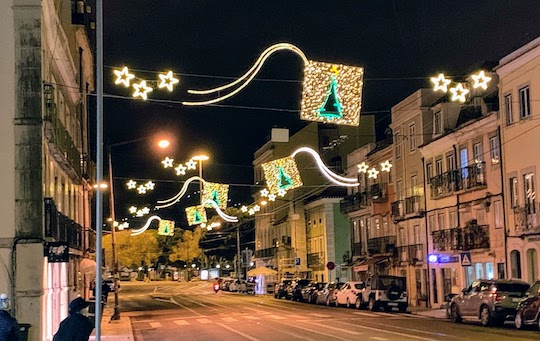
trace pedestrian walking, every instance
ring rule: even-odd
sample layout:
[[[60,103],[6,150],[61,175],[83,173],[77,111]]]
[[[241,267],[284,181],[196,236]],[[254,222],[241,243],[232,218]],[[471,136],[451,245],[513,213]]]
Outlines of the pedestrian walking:
[[[10,302],[6,294],[0,294],[0,341],[17,341],[18,337],[19,330],[19,326],[17,320],[11,316],[10,311],[11,307]]]
[[[94,328],[94,324],[92,320],[86,316],[88,313],[88,309],[89,303],[84,300],[80,297],[78,297],[69,304],[69,316],[62,321],[58,330],[53,339],[53,341],[88,341],[91,334]]]

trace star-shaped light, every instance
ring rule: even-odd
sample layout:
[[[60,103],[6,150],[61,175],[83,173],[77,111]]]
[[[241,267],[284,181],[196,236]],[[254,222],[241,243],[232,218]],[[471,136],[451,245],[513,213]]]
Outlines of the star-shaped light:
[[[143,210],[139,210],[136,212],[136,216],[139,217],[143,217],[144,215],[145,214],[141,211]]]
[[[153,90],[152,88],[147,86],[145,80],[144,80],[139,83],[132,84],[135,89],[135,92],[133,93],[133,97],[140,97],[144,100],[148,99],[147,98],[147,93],[151,92]]]
[[[169,73],[165,74],[159,74],[159,79],[160,77],[161,81],[157,87],[162,88],[166,87],[169,91],[173,91],[173,85],[178,83],[179,81],[178,79],[174,78],[172,70],[167,72]]]
[[[145,185],[146,189],[149,190],[154,190],[155,185],[156,184],[151,181],[148,181]]]
[[[197,163],[192,159],[190,159],[186,164],[188,170],[195,170],[196,168]]]
[[[268,189],[264,188],[266,189],[261,190],[260,193],[262,197],[268,197],[269,193]]]
[[[129,213],[134,214],[137,212],[137,208],[135,206],[131,206],[128,210],[129,210]]]
[[[437,77],[433,77],[432,76],[431,81],[434,85],[434,91],[436,91],[441,90],[441,91],[446,93],[448,90],[448,86],[451,82],[451,80],[445,78],[444,74],[440,73]]]
[[[366,173],[369,167],[365,162],[361,162],[363,163],[357,165],[358,169],[358,172],[361,173]]]
[[[372,167],[369,171],[368,169],[368,178],[371,178],[376,179],[379,172],[377,169],[373,168]]]
[[[381,164],[381,171],[390,172],[391,167],[393,166],[388,159],[387,161],[386,161],[382,163]]]
[[[268,195],[268,200],[271,201],[275,201],[276,199],[276,195],[273,193],[272,193]]]
[[[488,76],[485,75],[485,71],[481,70],[478,74],[474,74],[471,76],[474,81],[473,88],[477,88],[480,87],[486,90],[488,86],[487,84],[492,78]]]
[[[259,205],[255,205],[254,207],[253,205],[253,209],[255,212],[259,212],[260,210],[260,206]]]
[[[150,213],[150,209],[147,207],[142,208],[141,210],[145,215]]]
[[[134,180],[129,180],[127,183],[128,190],[129,189],[135,189],[137,186],[137,182],[133,181]]]
[[[141,194],[145,194],[147,190],[145,186],[144,185],[140,185],[137,189],[138,193]]]
[[[241,207],[241,211],[244,213],[248,211],[247,205],[246,207],[245,205]]]
[[[179,164],[176,168],[174,168],[176,172],[176,173],[178,176],[183,175],[187,174],[186,173],[187,167],[186,168],[183,164]]]
[[[452,96],[451,100],[454,101],[458,101],[462,102],[462,103],[466,101],[466,97],[465,97],[469,91],[468,89],[465,89],[461,83],[459,83],[454,87],[449,89],[452,94]]]
[[[330,70],[333,74],[337,75],[339,74],[339,70],[337,66],[335,65],[333,65]]]
[[[248,212],[250,215],[254,215],[255,213],[254,209],[252,208],[251,209],[250,208]]]
[[[162,161],[160,162],[164,165],[164,169],[165,168],[173,167],[173,161],[175,160],[168,157],[167,157]]]
[[[287,191],[284,189],[279,189],[278,192],[278,196],[283,197],[286,195]]]
[[[134,74],[130,74],[127,67],[124,67],[121,71],[117,70],[114,70],[114,73],[117,77],[115,84],[124,84],[125,87],[129,87],[131,79],[135,78]]]

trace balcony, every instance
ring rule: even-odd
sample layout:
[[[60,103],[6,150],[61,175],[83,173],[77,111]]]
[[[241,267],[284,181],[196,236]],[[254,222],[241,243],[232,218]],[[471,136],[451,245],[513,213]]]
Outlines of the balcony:
[[[385,183],[378,183],[370,186],[370,196],[372,200],[372,202],[377,203],[382,203],[387,201],[387,184]]]
[[[369,256],[371,256],[390,253],[394,252],[397,241],[396,236],[384,236],[386,237],[368,238],[367,249]]]
[[[271,258],[275,257],[276,251],[277,250],[273,247],[271,248],[269,248],[258,250],[255,251],[255,258]]]
[[[368,192],[359,192],[345,197],[340,201],[340,210],[342,214],[346,214],[352,212],[357,211],[368,206]]]
[[[354,257],[365,256],[366,254],[366,248],[364,244],[365,243],[359,242],[357,243],[353,243],[352,246],[352,256]]]
[[[419,195],[409,197],[404,200],[399,200],[391,203],[392,214],[393,218],[397,221],[415,217],[422,217],[424,213],[424,197]]]
[[[50,198],[45,198],[45,236],[54,238],[57,241],[67,242],[70,248],[74,248],[80,250],[84,250],[84,228],[60,212],[58,212],[53,200]],[[94,237],[94,245],[95,243],[95,235]]]
[[[470,224],[466,227],[462,228],[455,228],[436,231],[432,231],[432,236],[434,252],[462,251],[466,251],[478,249],[490,249],[489,225],[482,225]]]
[[[435,199],[449,195],[459,191],[464,191],[479,188],[486,186],[485,161],[456,170],[452,170],[434,177],[430,178],[431,199]]]
[[[415,244],[413,245],[399,246],[398,251],[400,258],[401,263],[417,264],[419,262],[423,262],[424,256],[423,244]]]
[[[318,253],[308,253],[307,256],[307,263],[308,267],[319,267],[324,265],[324,263],[325,259],[323,251]]]
[[[521,235],[536,234],[540,234],[540,206],[537,202],[533,202],[521,207],[514,207],[514,217],[516,232]]]
[[[91,252],[95,252],[96,250],[96,233],[94,230],[88,229],[87,230],[87,251]]]

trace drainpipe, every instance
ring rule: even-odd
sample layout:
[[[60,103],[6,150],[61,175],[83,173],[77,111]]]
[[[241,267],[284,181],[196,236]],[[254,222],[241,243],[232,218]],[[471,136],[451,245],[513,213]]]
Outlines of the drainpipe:
[[[505,274],[504,278],[509,278],[508,275],[509,274],[508,269],[509,269],[508,265],[507,238],[508,240],[507,227],[507,217],[506,210],[504,206],[505,200],[505,188],[506,184],[504,180],[503,163],[503,157],[501,132],[501,128],[502,127],[498,126],[497,132],[499,139],[499,158],[500,166],[501,188],[501,193],[503,205],[504,235],[503,245],[505,264]]]
[[[427,274],[429,286],[428,285],[426,307],[431,309],[431,286],[432,288],[431,278],[429,258],[429,232],[427,215],[428,214],[424,213],[424,218],[426,238],[426,256]],[[421,158],[422,166],[423,179],[424,187],[426,185],[425,158],[423,157]],[[427,211],[427,201],[425,188],[424,189],[424,210]]]

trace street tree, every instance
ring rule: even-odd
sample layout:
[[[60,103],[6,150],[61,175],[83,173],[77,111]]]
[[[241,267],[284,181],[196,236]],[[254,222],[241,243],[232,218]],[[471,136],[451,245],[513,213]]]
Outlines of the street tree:
[[[158,242],[156,230],[148,230],[138,236],[131,236],[131,231],[120,231],[116,232],[116,249],[119,266],[133,267],[134,266],[141,266],[142,264],[151,265],[155,263],[162,252]],[[105,249],[106,260],[108,265],[112,267],[112,239],[110,234],[103,236],[103,246]]]
[[[199,242],[203,235],[203,230],[199,227],[195,227],[194,231],[187,230],[183,231],[181,239],[177,243],[176,245],[172,246],[171,251],[169,255],[169,259],[171,262],[180,261],[189,262],[199,258],[203,255],[202,250],[199,245]]]

